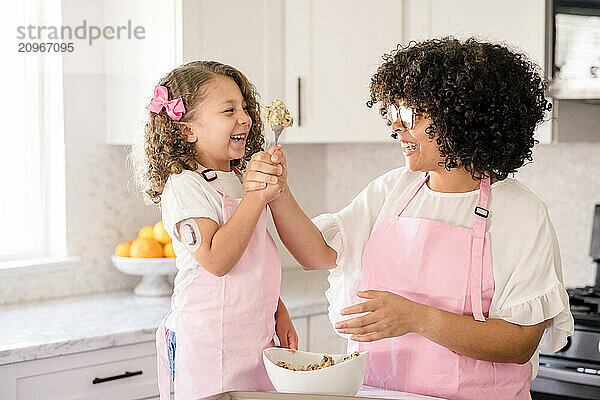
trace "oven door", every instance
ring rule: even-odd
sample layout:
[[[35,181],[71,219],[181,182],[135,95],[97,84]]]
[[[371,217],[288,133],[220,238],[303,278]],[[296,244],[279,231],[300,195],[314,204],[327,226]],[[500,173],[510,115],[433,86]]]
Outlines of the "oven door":
[[[600,400],[600,364],[583,362],[571,360],[558,359],[541,355],[539,369],[537,377],[531,384],[531,394],[533,400],[542,400],[551,399],[555,400],[568,399],[579,399]]]

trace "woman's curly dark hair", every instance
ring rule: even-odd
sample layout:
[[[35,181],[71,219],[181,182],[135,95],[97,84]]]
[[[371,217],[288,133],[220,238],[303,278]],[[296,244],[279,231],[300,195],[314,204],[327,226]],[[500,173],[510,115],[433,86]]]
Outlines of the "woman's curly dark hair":
[[[252,125],[246,141],[244,158],[231,161],[231,165],[243,169],[253,154],[261,150],[264,143],[263,128],[260,112],[257,90],[242,73],[233,67],[214,61],[193,61],[176,68],[160,80],[159,84],[168,88],[169,99],[182,98],[186,111],[180,121],[174,121],[166,113],[164,109],[158,113],[148,112],[143,139],[133,147],[130,158],[136,173],[138,184],[142,187],[147,199],[156,204],[160,203],[160,198],[167,180],[171,174],[178,174],[185,170],[196,170],[198,166],[198,158],[193,143],[187,142],[182,130],[183,122],[192,121],[194,114],[194,108],[203,98],[207,84],[217,75],[227,76],[233,79],[238,86],[247,104],[247,111],[252,121]]]
[[[383,56],[384,62],[371,79],[369,107],[380,101],[380,114],[391,124],[387,115],[387,106],[401,100],[410,106],[424,109],[433,122],[426,130],[431,139],[435,137],[446,169],[464,167],[474,179],[480,179],[484,172],[488,171],[499,181],[513,173],[527,161],[532,161],[532,148],[537,141],[533,136],[535,128],[543,119],[552,106],[545,98],[547,83],[539,76],[539,67],[522,54],[514,52],[502,45],[482,42],[470,38],[462,42],[451,37],[420,42],[411,42],[405,47],[399,46],[389,54]]]

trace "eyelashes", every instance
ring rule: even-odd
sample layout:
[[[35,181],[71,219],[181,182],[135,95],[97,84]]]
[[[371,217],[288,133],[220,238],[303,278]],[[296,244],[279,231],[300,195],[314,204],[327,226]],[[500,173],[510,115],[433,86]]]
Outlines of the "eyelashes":
[[[224,112],[229,113],[233,113],[234,111],[233,107],[228,109],[224,110]],[[248,112],[248,106],[244,106],[242,109],[246,112]]]

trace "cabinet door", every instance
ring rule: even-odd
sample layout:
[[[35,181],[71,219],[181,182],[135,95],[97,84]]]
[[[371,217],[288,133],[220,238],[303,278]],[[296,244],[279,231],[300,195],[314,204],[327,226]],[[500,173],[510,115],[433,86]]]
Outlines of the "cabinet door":
[[[404,43],[414,40],[422,40],[430,38],[438,38],[450,35],[460,39],[473,36],[483,40],[502,43],[517,51],[525,53],[541,67],[540,74],[544,78],[545,56],[545,0],[505,0],[501,1],[485,0],[430,0],[426,1],[418,0],[406,0],[405,11],[405,34]],[[536,132],[537,139],[544,143],[551,143],[551,122],[547,121],[540,125]]]
[[[135,43],[124,41],[115,45],[111,42],[107,48],[107,120],[108,142],[112,144],[131,144],[141,132],[146,114],[145,106],[152,96],[152,89],[161,77],[181,63],[196,60],[214,60],[229,64],[242,71],[257,88],[263,103],[269,102],[275,97],[283,97],[283,55],[282,0],[255,0],[224,2],[217,0],[150,0],[133,0],[125,2],[108,2],[105,11],[108,21],[133,20],[146,28],[146,39]]]
[[[309,351],[309,342],[308,319],[306,316],[301,318],[295,318],[291,320],[297,332],[298,336],[299,346],[298,350],[305,351]]]
[[[268,103],[275,97],[281,97],[283,89],[283,0],[237,0],[231,1],[209,0],[183,0],[183,29],[182,33],[183,45],[183,61],[202,60],[214,60],[231,65],[240,70],[257,88],[261,98],[261,105]]]
[[[392,49],[402,41],[402,2],[395,0],[360,1],[356,0],[286,0],[285,8],[285,101],[295,119],[294,127],[287,129],[281,140],[286,143],[381,142],[390,140],[389,129],[375,107],[371,109],[364,104],[369,100],[369,82],[382,60],[382,55]]]
[[[420,40],[448,35],[452,35],[458,38],[464,38],[474,35],[479,38],[503,42],[525,52],[542,67],[544,66],[545,32],[545,0],[505,0],[501,1],[483,0],[431,0],[427,1],[413,0],[406,0],[406,31],[405,43],[411,40]]]
[[[128,400],[143,399],[158,395],[155,345],[153,341],[143,343],[55,357],[0,366],[0,386],[3,400],[102,400],[106,399],[117,400]]]
[[[329,353],[338,354],[346,352],[347,345],[347,341],[336,333],[332,326],[327,314],[323,314],[321,315],[311,316],[309,319],[309,347],[311,352]]]
[[[124,38],[107,41],[105,53],[107,100],[106,104],[107,126],[107,142],[111,144],[131,144],[142,132],[147,112],[145,108],[152,96],[154,87],[162,77],[176,66],[179,62],[177,41],[179,24],[178,19],[179,0],[132,0],[124,2],[104,2],[104,15],[107,25],[129,20],[144,29],[144,38],[137,40]]]

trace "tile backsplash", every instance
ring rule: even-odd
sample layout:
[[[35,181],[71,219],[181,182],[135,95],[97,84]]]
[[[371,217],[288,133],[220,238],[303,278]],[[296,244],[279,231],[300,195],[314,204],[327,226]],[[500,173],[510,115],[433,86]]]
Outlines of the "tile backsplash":
[[[132,288],[140,279],[119,273],[110,263],[110,257],[116,244],[133,238],[141,226],[153,224],[161,217],[156,207],[144,205],[131,178],[131,173],[125,162],[129,147],[103,144],[103,123],[98,116],[98,120],[87,120],[85,125],[65,127],[72,130],[66,144],[67,192],[67,234],[69,255],[81,257],[81,262],[72,268],[44,273],[5,275],[0,282],[0,304],[39,299],[70,296]],[[595,271],[594,265],[588,256],[594,204],[600,203],[600,180],[596,175],[600,170],[600,144],[577,143],[573,144],[538,145],[534,152],[534,162],[524,167],[516,176],[534,191],[547,205],[560,242],[566,286],[576,286],[593,283]],[[299,203],[309,216],[339,210],[375,177],[404,163],[400,147],[394,144],[307,144],[286,146],[285,150],[290,167],[289,183]],[[289,269],[299,269],[287,251],[282,250],[282,264]]]

